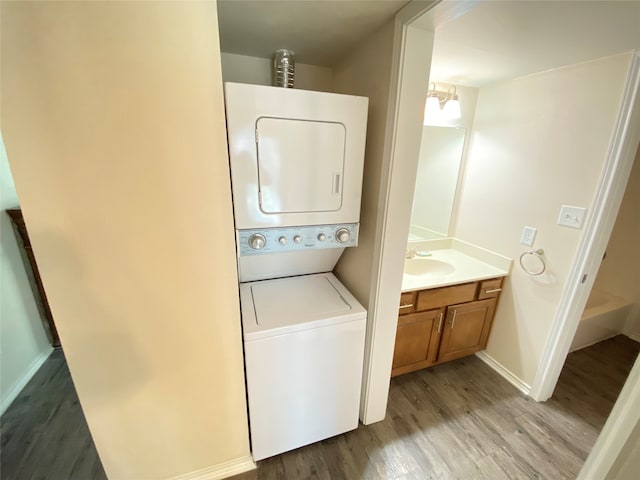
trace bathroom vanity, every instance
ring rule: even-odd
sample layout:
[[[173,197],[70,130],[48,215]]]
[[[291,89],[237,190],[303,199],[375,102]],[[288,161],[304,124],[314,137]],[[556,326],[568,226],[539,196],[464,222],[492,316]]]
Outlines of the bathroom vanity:
[[[423,242],[412,248],[422,254],[406,260],[402,291],[398,314],[398,322],[391,376],[399,375],[473,354],[485,348],[487,343],[504,278],[510,271],[512,260],[454,239],[445,239],[436,241]]]

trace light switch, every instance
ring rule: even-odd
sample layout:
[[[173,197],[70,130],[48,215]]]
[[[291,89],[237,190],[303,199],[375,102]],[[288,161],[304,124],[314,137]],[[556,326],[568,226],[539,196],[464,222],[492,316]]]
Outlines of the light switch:
[[[558,219],[557,223],[560,225],[572,228],[578,229],[582,228],[586,214],[586,210],[585,208],[566,205],[562,205]]]
[[[520,242],[522,245],[531,246],[533,245],[537,231],[537,229],[533,227],[527,226],[525,226],[522,233],[521,237]]]

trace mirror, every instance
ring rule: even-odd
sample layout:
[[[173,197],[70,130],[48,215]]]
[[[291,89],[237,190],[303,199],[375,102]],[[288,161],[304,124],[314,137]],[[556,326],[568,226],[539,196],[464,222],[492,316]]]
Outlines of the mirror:
[[[423,130],[411,219],[410,240],[425,240],[448,237],[452,213],[465,138],[466,129],[456,127],[424,126]]]

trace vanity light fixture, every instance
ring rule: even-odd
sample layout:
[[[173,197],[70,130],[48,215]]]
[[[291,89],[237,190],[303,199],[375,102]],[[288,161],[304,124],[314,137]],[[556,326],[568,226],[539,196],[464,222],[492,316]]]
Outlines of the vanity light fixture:
[[[425,112],[423,124],[427,125],[432,122],[445,119],[447,120],[456,119],[461,117],[461,108],[455,85],[452,85],[446,92],[436,90],[436,84],[432,81],[427,97],[425,107]]]

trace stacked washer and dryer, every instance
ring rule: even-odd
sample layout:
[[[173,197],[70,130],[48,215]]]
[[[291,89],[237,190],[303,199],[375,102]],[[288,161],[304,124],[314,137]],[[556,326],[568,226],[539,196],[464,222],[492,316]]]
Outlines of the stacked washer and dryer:
[[[251,440],[254,460],[259,460],[357,428],[362,376],[366,320],[366,311],[331,272],[345,247],[357,246],[368,99],[362,97],[235,83],[225,83],[225,97],[235,222]]]

